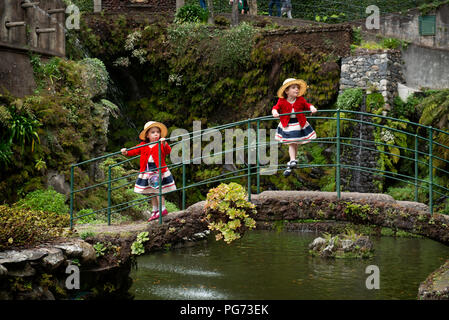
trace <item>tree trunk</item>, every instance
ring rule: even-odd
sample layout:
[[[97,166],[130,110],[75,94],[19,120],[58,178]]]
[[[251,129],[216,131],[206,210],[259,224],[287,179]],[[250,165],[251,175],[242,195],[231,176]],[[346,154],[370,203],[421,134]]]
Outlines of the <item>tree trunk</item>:
[[[178,10],[183,6],[185,5],[185,0],[176,0],[176,10]]]
[[[249,9],[249,13],[250,15],[254,15],[257,16],[257,0],[246,0],[248,1]]]
[[[213,0],[207,0],[207,6],[209,13],[208,22],[209,24],[213,24],[215,23],[214,20],[214,13],[213,4]]]
[[[239,0],[234,0],[233,3],[232,8],[231,23],[231,27],[237,26],[239,24],[239,20],[238,16],[239,12],[238,6],[239,4]]]

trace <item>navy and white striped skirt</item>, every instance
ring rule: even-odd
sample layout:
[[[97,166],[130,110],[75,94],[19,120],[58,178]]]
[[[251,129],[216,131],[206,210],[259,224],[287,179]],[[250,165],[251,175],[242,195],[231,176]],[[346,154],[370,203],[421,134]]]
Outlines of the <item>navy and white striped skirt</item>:
[[[306,121],[305,125],[302,128],[296,117],[291,117],[288,124],[286,127],[283,127],[281,122],[278,126],[275,137],[275,140],[284,143],[290,143],[303,144],[307,143],[316,138],[316,133],[310,124]]]
[[[134,187],[134,192],[141,194],[159,194],[159,173],[155,164],[150,156],[146,172],[141,172],[138,176],[137,180]],[[162,173],[162,194],[172,191],[176,190],[176,187],[174,179],[169,169],[167,171]]]

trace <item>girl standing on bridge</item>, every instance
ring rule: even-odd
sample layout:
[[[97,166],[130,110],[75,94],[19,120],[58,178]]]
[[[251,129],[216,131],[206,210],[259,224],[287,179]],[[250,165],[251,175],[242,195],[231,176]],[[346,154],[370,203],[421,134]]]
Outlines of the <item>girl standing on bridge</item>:
[[[168,131],[165,125],[159,122],[150,121],[145,124],[143,131],[138,135],[142,142],[130,150],[125,148],[121,149],[122,154],[126,156],[133,156],[140,155],[140,172],[134,187],[134,192],[147,195],[154,195],[159,193],[159,169],[162,173],[162,193],[165,193],[176,190],[174,179],[170,171],[166,166],[165,157],[171,152],[171,148],[165,140]],[[148,221],[159,218],[159,197],[154,196],[151,198],[153,207],[151,216]],[[161,197],[162,207],[162,216],[167,215],[168,211],[165,207],[165,200],[163,196]],[[147,145],[148,143],[160,141],[161,141],[160,147],[161,151],[161,162],[159,165],[159,144],[157,143],[151,145]]]
[[[298,149],[298,145],[307,143],[316,138],[316,134],[303,113],[288,115],[279,115],[290,113],[306,111],[317,112],[317,109],[311,104],[307,102],[303,96],[308,85],[302,80],[298,80],[293,78],[290,78],[285,80],[277,92],[278,100],[277,104],[272,109],[272,115],[275,117],[280,117],[280,122],[277,128],[275,139],[280,142],[288,144],[290,160],[287,164],[287,168],[284,172],[284,176],[289,176],[291,172],[297,165],[296,157]]]

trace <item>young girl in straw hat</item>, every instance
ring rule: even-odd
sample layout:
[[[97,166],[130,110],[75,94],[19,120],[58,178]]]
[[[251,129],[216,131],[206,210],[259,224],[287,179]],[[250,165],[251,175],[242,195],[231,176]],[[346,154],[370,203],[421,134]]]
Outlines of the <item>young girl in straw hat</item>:
[[[302,113],[287,115],[279,115],[282,114],[305,111],[317,112],[316,108],[305,100],[303,96],[308,85],[302,80],[298,80],[293,78],[289,78],[284,81],[277,93],[279,99],[276,105],[272,109],[272,115],[275,117],[280,117],[280,122],[277,128],[275,139],[280,142],[288,144],[290,160],[287,164],[287,168],[284,172],[284,176],[289,176],[291,172],[297,165],[296,157],[298,149],[298,145],[307,143],[316,138],[316,133],[307,121],[306,116]]]
[[[162,173],[162,193],[166,193],[170,191],[176,190],[174,179],[170,171],[166,166],[165,157],[171,152],[171,148],[165,140],[168,131],[165,125],[159,122],[150,121],[145,124],[143,131],[138,135],[142,142],[130,150],[125,148],[121,149],[122,154],[126,156],[133,156],[140,155],[140,172],[134,187],[134,192],[147,195],[153,195],[159,193],[159,168]],[[159,197],[152,197],[152,215],[148,221],[151,221],[159,217]],[[167,215],[168,211],[165,207],[165,200],[162,195],[162,216]],[[159,141],[161,141],[160,147],[161,151],[161,162],[159,165],[159,144],[146,145],[146,144]]]

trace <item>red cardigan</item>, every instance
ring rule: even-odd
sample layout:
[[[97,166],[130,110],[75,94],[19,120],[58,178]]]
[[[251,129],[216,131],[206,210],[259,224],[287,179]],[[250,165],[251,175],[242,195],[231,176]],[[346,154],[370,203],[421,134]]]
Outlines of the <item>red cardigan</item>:
[[[277,104],[271,109],[277,110],[279,114],[292,113],[292,104],[287,101],[287,100],[283,98],[279,98]],[[296,100],[293,105],[294,112],[309,111],[312,104],[308,103],[303,96],[299,96]],[[299,124],[303,127],[307,120],[304,114],[303,113],[299,114],[296,114]],[[280,116],[280,121],[283,127],[285,127],[289,124],[290,115]]]
[[[148,159],[152,156],[155,163],[158,168],[160,168],[159,163],[159,148],[158,144],[154,144],[147,146],[141,147],[131,150],[127,150],[127,156],[133,156],[140,155],[140,172],[146,171]],[[165,141],[161,143],[161,158],[162,168],[163,173],[167,171],[165,157],[171,152],[171,148]],[[141,146],[147,144],[146,142],[142,142],[135,147]]]

